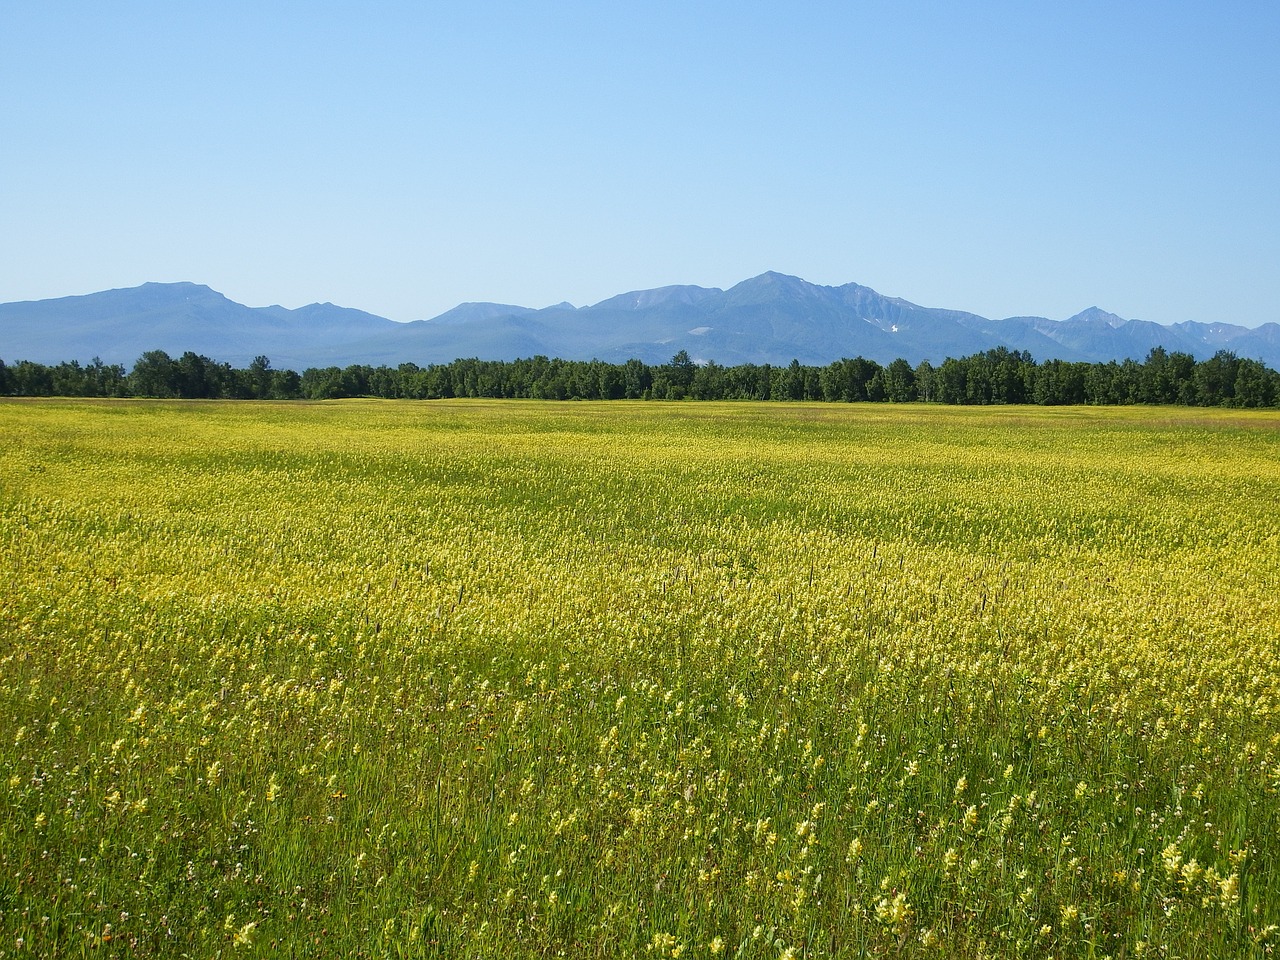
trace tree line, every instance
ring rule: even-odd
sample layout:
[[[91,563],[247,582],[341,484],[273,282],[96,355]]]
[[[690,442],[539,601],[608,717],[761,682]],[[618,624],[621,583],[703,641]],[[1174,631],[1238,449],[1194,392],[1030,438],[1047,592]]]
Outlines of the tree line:
[[[50,366],[25,360],[9,366],[0,360],[0,396],[34,396],[308,400],[366,397],[394,399],[493,398],[608,400],[618,399],[697,400],[802,400],[840,402],[929,402],[951,404],[1171,404],[1209,406],[1271,407],[1280,404],[1280,374],[1258,361],[1221,351],[1201,362],[1186,353],[1154,348],[1143,361],[1102,362],[1034,361],[1029,353],[1001,347],[961,358],[948,358],[936,366],[927,360],[913,366],[902,358],[885,365],[860,357],[814,366],[792,361],[789,365],[696,363],[682,350],[667,363],[652,365],[634,358],[619,364],[600,361],[568,361],[540,356],[512,361],[455,360],[449,363],[309,368],[300,373],[275,369],[263,355],[241,370],[188,351],[176,359],[159,350],[144,353],[129,372],[119,364],[65,362]]]

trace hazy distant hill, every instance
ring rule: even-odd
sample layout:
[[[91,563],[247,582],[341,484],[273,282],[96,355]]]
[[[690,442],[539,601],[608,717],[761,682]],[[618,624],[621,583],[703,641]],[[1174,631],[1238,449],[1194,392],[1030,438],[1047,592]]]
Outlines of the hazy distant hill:
[[[146,350],[161,349],[175,356],[188,350],[241,367],[263,354],[278,368],[303,369],[310,366],[447,362],[459,358],[512,359],[537,355],[618,361],[634,357],[656,364],[685,349],[697,361],[819,364],[858,355],[886,364],[896,358],[939,361],[1001,346],[1030,352],[1035,359],[1097,360],[1142,359],[1155,346],[1204,358],[1224,348],[1280,368],[1280,324],[1270,323],[1253,329],[1224,323],[1159,324],[1122,318],[1093,307],[1061,322],[1032,316],[993,320],[960,311],[923,307],[852,283],[830,288],[771,271],[726,289],[678,286],[628,292],[580,309],[564,303],[541,309],[493,303],[464,303],[431,320],[403,323],[327,303],[297,308],[243,306],[204,286],[190,283],[157,283],[81,296],[0,305],[0,357],[10,363],[24,359],[47,363],[95,358],[129,366]]]
[[[58,299],[0,304],[0,357],[9,362],[26,359],[47,363],[72,359],[85,361],[97,356],[107,362],[131,365],[145,350],[162,349],[176,355],[188,350],[239,366],[247,365],[256,355],[266,354],[277,368],[313,366],[321,357],[343,358],[350,342],[376,333],[393,335],[402,325],[358,310],[317,303],[292,310],[277,306],[252,308],[241,305],[202,285],[190,283],[148,283],[137,287]]]

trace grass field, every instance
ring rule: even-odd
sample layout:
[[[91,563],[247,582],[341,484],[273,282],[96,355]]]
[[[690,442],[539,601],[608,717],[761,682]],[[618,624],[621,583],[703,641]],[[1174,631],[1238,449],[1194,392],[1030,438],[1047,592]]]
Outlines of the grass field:
[[[450,403],[226,403],[0,402],[0,956],[743,957],[1263,957],[1280,941],[1280,413],[1151,408],[1048,409],[857,405]]]

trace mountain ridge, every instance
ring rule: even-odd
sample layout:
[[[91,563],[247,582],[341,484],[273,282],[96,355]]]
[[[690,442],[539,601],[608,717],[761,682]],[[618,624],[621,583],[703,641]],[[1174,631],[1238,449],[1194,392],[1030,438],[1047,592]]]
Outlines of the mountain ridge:
[[[541,354],[565,359],[663,362],[682,349],[699,362],[823,364],[858,355],[885,364],[900,357],[914,363],[963,356],[999,347],[1028,352],[1038,361],[1057,359],[1073,361],[1142,360],[1153,348],[1185,352],[1201,360],[1224,348],[1280,369],[1280,323],[1251,328],[1228,323],[1188,321],[1169,325],[1123,318],[1094,305],[1062,321],[1038,317],[985,318],[965,311],[924,306],[853,283],[827,287],[772,270],[725,288],[673,285],[622,293],[581,308],[565,302],[541,308],[486,302],[465,302],[433,318],[402,323],[349,307],[316,302],[292,309],[281,306],[247,307],[201,283],[157,283],[44,300],[0,304],[0,359],[52,363],[95,358],[130,365],[145,351],[159,349],[176,356],[187,350],[241,367],[263,354],[278,368],[448,362],[465,356],[502,361]]]

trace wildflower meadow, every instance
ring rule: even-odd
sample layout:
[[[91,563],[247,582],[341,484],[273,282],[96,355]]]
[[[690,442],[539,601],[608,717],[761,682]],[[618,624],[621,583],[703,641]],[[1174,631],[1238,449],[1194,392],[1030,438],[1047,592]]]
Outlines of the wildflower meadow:
[[[1280,414],[1273,410],[454,401],[294,403],[1,400],[0,414],[0,957],[482,957],[486,958],[1265,957],[1280,943]]]

